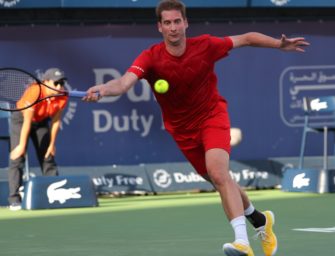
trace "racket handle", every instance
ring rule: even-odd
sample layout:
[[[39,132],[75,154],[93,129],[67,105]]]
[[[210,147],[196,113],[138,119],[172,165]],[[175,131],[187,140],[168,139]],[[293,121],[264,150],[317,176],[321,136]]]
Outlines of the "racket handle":
[[[84,91],[70,91],[68,95],[71,97],[75,97],[80,98],[84,97],[88,94]]]
[[[71,97],[75,97],[80,98],[87,96],[87,92],[85,91],[71,91],[67,94]],[[95,93],[97,97],[100,95],[97,91],[96,93]]]

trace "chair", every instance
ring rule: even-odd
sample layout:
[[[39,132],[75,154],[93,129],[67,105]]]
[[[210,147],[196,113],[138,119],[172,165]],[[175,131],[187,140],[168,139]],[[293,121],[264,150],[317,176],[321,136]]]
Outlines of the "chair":
[[[307,135],[310,132],[323,133],[323,170],[328,170],[328,132],[335,132],[335,96],[325,96],[321,97],[303,97],[303,107],[305,114],[304,124],[302,138],[300,153],[299,164],[299,169],[302,169],[304,164],[304,158]],[[309,122],[314,119],[315,120],[322,120],[322,122],[315,123]]]
[[[0,121],[3,120],[6,122],[7,130],[5,127],[2,131],[1,129],[0,140],[2,141],[6,141],[8,145],[8,151],[9,153],[11,149],[10,144],[10,134],[11,116],[11,112],[7,111],[0,110]],[[25,159],[26,157],[25,166],[25,179],[28,180],[30,176],[29,169],[28,153],[26,153]],[[0,107],[4,107],[2,108],[7,109],[9,108],[5,106],[9,103],[4,102],[0,102]]]

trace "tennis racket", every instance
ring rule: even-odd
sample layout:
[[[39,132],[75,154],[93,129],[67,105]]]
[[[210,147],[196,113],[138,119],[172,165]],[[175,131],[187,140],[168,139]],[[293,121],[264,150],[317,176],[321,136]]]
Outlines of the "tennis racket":
[[[0,110],[9,111],[20,111],[28,108],[38,103],[39,102],[52,97],[67,96],[72,97],[81,98],[87,95],[85,91],[74,91],[58,90],[49,86],[45,84],[35,76],[28,72],[17,68],[0,68]],[[46,87],[50,90],[46,97],[42,95],[42,87]]]

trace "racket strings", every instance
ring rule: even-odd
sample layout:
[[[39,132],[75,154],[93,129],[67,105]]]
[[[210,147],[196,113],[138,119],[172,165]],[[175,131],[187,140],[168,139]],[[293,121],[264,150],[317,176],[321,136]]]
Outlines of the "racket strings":
[[[14,110],[19,108],[22,109],[30,106],[37,101],[40,95],[40,86],[36,85],[33,90],[31,84],[36,84],[36,80],[31,77],[30,75],[25,73],[18,70],[8,69],[8,70],[4,69],[0,71],[0,106],[4,108],[4,107],[10,110]]]

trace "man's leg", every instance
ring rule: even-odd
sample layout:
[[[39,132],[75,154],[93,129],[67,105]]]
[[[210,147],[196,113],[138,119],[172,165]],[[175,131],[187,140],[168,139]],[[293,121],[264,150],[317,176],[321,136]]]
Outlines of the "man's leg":
[[[265,256],[274,256],[277,251],[278,244],[276,236],[273,231],[273,227],[275,220],[274,214],[271,211],[259,212],[253,205],[249,200],[245,192],[242,188],[239,187],[244,207],[244,213],[246,217],[253,226],[257,232],[257,236],[261,239],[262,244],[262,248]]]
[[[228,256],[233,255],[239,255],[252,256],[254,255],[249,243],[247,232],[246,223],[244,215],[244,207],[242,197],[239,188],[235,182],[231,177],[229,171],[229,154],[225,150],[217,148],[207,150],[205,156],[207,173],[216,189],[220,194],[222,205],[228,219],[233,227],[235,235],[235,242],[224,244],[223,249]]]
[[[244,210],[244,214],[248,220],[254,227],[255,228],[257,228],[261,226],[264,226],[266,221],[265,215],[254,208],[253,204],[250,201],[244,190],[238,185],[237,185],[239,189],[243,203]]]

